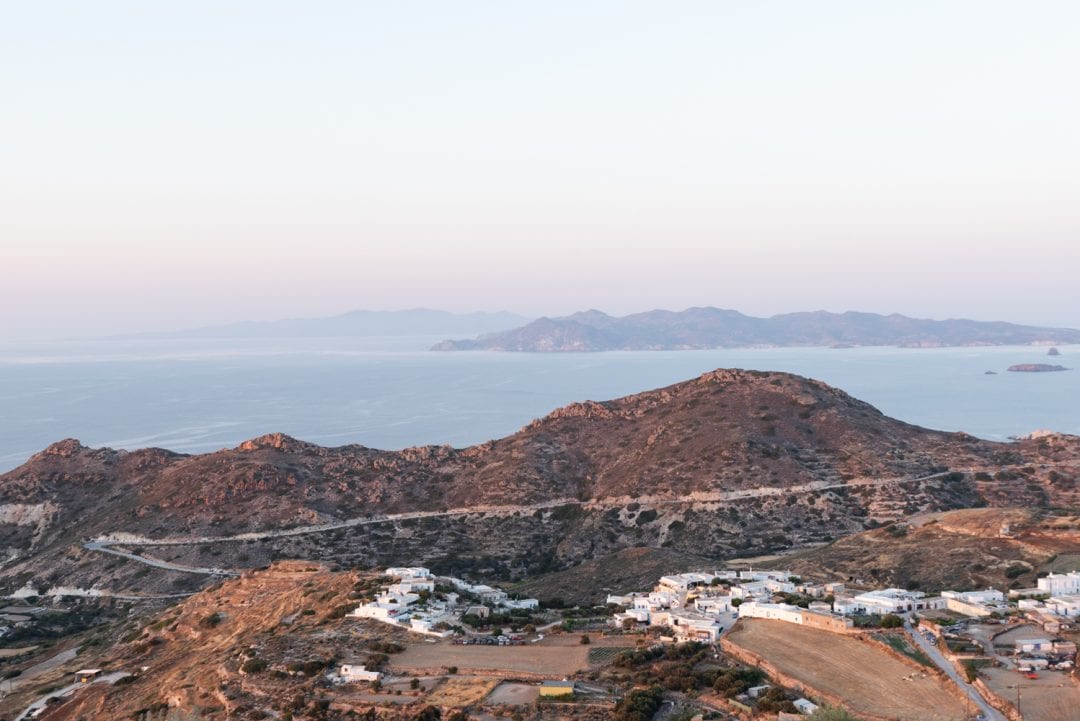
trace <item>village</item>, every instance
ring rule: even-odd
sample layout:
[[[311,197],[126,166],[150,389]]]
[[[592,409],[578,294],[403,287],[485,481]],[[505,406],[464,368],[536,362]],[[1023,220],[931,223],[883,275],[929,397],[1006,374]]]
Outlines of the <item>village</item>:
[[[609,594],[595,605],[555,602],[413,566],[334,574],[311,564],[292,563],[240,578],[224,603],[207,599],[191,613],[198,629],[236,616],[254,599],[271,599],[283,589],[299,589],[300,606],[282,606],[275,633],[241,649],[230,664],[240,688],[269,699],[305,683],[318,701],[336,710],[407,709],[414,714],[428,707],[465,710],[470,718],[614,718],[618,721],[766,720],[771,721],[893,721],[1072,721],[1080,702],[1076,670],[1080,572],[1046,573],[1030,588],[957,590],[935,593],[806,578],[785,570],[742,567],[662,575],[650,590]],[[112,664],[71,666],[19,716],[34,718],[78,695],[81,689],[140,679],[150,667]],[[317,579],[334,579],[338,595],[325,608],[311,605],[328,591]],[[6,680],[8,693],[24,681],[20,677]],[[29,617],[37,608],[11,607]],[[163,623],[149,627],[152,635],[163,631]],[[297,623],[309,629],[297,635]]]
[[[515,598],[503,589],[434,575],[424,567],[387,568],[380,583],[344,619],[377,621],[423,638],[381,668],[369,668],[360,660],[343,663],[329,675],[335,685],[369,684],[375,696],[406,687],[419,694],[452,670],[453,684],[483,678],[483,695],[471,700],[478,707],[550,702],[616,705],[628,690],[612,684],[628,677],[619,670],[691,653],[700,658],[693,673],[709,668],[708,679],[726,678],[732,663],[753,681],[716,691],[691,687],[677,698],[691,718],[812,718],[821,707],[847,706],[858,718],[958,719],[1055,721],[1070,718],[1057,712],[1080,700],[1075,668],[1077,647],[1073,629],[1080,611],[1080,572],[1050,573],[1028,589],[946,591],[936,594],[896,588],[856,589],[839,582],[815,582],[782,570],[733,569],[664,575],[650,591],[607,595],[606,603],[585,614],[579,609],[546,609],[537,598]],[[830,667],[828,656],[863,657],[860,667]],[[903,699],[895,709],[880,709],[880,693],[894,693]],[[859,675],[877,676],[864,698],[850,688],[868,682]]]

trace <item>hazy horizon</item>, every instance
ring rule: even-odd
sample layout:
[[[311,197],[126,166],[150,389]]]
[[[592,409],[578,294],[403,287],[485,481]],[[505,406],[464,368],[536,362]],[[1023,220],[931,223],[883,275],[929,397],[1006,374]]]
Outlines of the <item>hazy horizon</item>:
[[[0,7],[0,55],[5,111],[0,117],[0,260],[0,329],[5,339],[89,337],[384,309],[505,310],[532,317],[598,308],[612,314],[713,305],[757,316],[821,309],[1080,327],[1076,274],[1080,267],[1080,96],[1068,90],[1080,61],[1080,7],[1073,3],[919,2],[883,7],[853,2],[689,2],[662,6],[645,2],[364,4],[329,0],[297,6],[244,1],[232,4],[40,3]]]
[[[612,313],[603,308],[580,308],[568,313],[547,313],[525,314],[499,309],[479,309],[452,311],[442,308],[420,307],[376,309],[356,308],[320,315],[290,316],[256,319],[244,318],[195,326],[183,325],[174,327],[142,328],[116,333],[107,333],[98,335],[78,334],[47,336],[10,334],[0,339],[0,346],[29,343],[64,343],[68,342],[153,339],[157,337],[177,336],[182,338],[184,333],[226,329],[233,326],[244,326],[252,324],[326,320],[346,316],[355,313],[378,313],[445,312],[463,316],[484,314],[493,315],[505,314],[519,316],[524,324],[543,317],[558,318],[581,312],[599,311],[614,317],[620,317],[657,310],[678,312],[696,307],[712,307],[722,310],[732,310],[750,317],[766,318],[779,315],[823,312],[841,314],[849,312],[870,313],[886,316],[894,313],[861,310],[852,308],[841,310],[815,308],[784,310],[773,313],[758,315],[745,312],[737,308],[723,308],[719,306],[691,306],[684,308],[649,307],[622,313]],[[943,321],[950,320],[971,320],[983,322],[1003,321],[1001,318],[963,318],[956,316],[927,317],[923,316],[908,316],[921,320]],[[1004,321],[1026,326],[1053,328],[1080,328],[1063,324],[1015,321]],[[473,337],[488,331],[461,331],[458,335],[465,337]],[[432,335],[424,333],[442,341],[444,333]],[[219,336],[225,340],[229,336]]]

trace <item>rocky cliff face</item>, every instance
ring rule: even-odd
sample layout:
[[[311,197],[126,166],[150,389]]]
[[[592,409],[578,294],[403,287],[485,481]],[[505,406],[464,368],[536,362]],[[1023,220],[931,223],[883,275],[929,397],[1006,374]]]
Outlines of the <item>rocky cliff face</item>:
[[[501,577],[535,574],[634,546],[669,547],[717,557],[779,549],[826,540],[919,511],[985,505],[1075,503],[1080,439],[1061,435],[1005,444],[919,428],[886,417],[872,407],[822,383],[787,374],[720,369],[684,383],[612,401],[577,403],[555,411],[511,436],[465,449],[434,446],[388,452],[353,445],[330,449],[275,433],[248,441],[233,449],[193,457],[153,448],[134,452],[86,448],[71,439],[52,445],[0,479],[0,539],[10,559],[0,571],[0,585],[13,589],[29,581],[72,585],[98,580],[115,591],[130,587],[132,575],[146,566],[80,549],[87,537],[120,531],[146,537],[215,536],[324,523],[377,514],[474,508],[474,513],[354,527],[317,534],[216,545],[209,543],[147,549],[151,555],[195,566],[249,567],[280,557],[321,558],[352,564],[424,562]],[[161,590],[188,587],[199,579],[157,569],[140,587]]]

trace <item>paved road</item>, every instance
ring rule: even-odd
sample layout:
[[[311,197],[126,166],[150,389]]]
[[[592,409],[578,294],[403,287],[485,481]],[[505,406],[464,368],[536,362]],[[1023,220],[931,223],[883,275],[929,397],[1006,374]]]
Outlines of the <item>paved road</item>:
[[[917,630],[906,624],[905,629],[918,647],[951,679],[989,721],[1009,721],[1004,715],[985,700],[975,687],[967,683],[957,670],[939,650],[936,645],[931,643]]]
[[[50,670],[59,666],[76,657],[77,649],[69,649],[60,652],[26,669],[18,676],[11,679],[7,679],[0,683],[0,690],[9,693],[28,683],[32,683],[37,677]]]
[[[110,543],[101,541],[91,541],[84,544],[84,549],[102,552],[137,561],[156,568],[180,572],[222,576],[239,575],[236,571],[218,568],[196,567],[181,565],[112,548]]]
[[[79,689],[87,686],[87,684],[77,682],[40,697],[32,703],[15,718],[15,721],[21,721],[27,718],[38,709],[42,708],[47,705],[48,699],[70,695]],[[113,683],[118,680],[131,675],[125,672],[116,672],[96,678],[92,683]]]

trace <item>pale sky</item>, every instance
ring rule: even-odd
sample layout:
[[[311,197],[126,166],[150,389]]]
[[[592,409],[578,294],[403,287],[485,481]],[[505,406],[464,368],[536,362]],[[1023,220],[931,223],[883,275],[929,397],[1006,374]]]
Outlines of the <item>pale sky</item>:
[[[1073,2],[917,1],[491,2],[198,2],[0,2],[0,333],[3,337],[84,335],[414,306],[555,315],[593,307],[620,314],[657,307],[721,306],[759,315],[824,308],[1080,326],[1080,41],[1080,4]]]

